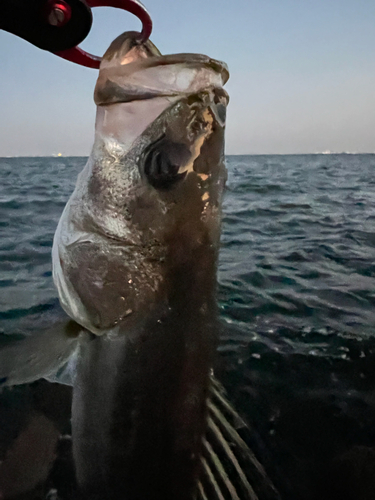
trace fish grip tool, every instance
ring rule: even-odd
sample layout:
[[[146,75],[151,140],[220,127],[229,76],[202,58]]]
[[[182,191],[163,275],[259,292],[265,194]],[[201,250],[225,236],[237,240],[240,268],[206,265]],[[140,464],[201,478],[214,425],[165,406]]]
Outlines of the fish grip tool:
[[[86,52],[78,46],[87,36],[92,26],[92,7],[115,7],[131,13],[138,17],[142,24],[142,30],[139,37],[140,42],[146,41],[150,36],[152,29],[152,20],[144,5],[138,0],[21,0],[0,0],[0,28],[24,39],[37,47],[51,52],[72,62],[88,67],[99,69],[101,58]]]
[[[56,52],[78,45],[89,33],[92,23],[92,13],[88,5],[81,0],[56,0],[52,1],[40,0],[0,0],[0,28],[20,37],[39,48],[47,51]]]

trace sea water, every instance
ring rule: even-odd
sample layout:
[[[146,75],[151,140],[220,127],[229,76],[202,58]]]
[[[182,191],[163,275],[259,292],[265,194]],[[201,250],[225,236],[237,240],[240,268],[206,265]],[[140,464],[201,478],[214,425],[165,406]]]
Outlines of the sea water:
[[[370,488],[375,466],[363,472],[361,464],[375,464],[375,204],[375,155],[317,155],[231,156],[227,157],[228,179],[223,209],[222,241],[218,278],[218,299],[222,323],[217,374],[229,392],[231,400],[252,428],[251,443],[286,499],[332,499],[336,494],[349,499],[351,488],[358,499],[358,477],[362,474],[360,483]],[[77,175],[86,163],[86,158],[0,158],[0,345],[34,332],[39,318],[60,310],[51,274],[51,250],[54,231],[66,202],[73,190]]]

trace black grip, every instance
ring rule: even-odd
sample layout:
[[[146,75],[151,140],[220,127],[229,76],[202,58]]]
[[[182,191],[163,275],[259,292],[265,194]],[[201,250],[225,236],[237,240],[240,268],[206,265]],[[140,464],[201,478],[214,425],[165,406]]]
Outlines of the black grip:
[[[53,52],[65,50],[76,46],[84,40],[90,31],[92,23],[92,15],[91,10],[82,0],[65,0],[69,5],[71,9],[71,19],[64,25],[59,27],[49,24],[46,16],[47,0],[0,0],[0,28],[22,38],[41,49]]]

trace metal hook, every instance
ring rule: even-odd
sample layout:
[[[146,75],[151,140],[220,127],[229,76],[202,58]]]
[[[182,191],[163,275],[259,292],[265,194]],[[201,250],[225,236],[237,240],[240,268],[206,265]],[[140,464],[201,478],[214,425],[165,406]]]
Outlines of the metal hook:
[[[101,7],[105,6],[119,8],[127,11],[138,17],[142,23],[142,30],[140,34],[140,41],[143,42],[149,38],[152,30],[152,21],[150,15],[142,3],[137,0],[86,0],[88,7]],[[98,69],[100,65],[101,58],[86,52],[79,47],[73,47],[73,48],[57,52],[55,54],[72,62],[88,67]],[[52,0],[52,3],[49,3],[49,11],[48,18],[55,22],[58,27],[68,22],[71,14],[69,10],[64,7],[64,0]]]

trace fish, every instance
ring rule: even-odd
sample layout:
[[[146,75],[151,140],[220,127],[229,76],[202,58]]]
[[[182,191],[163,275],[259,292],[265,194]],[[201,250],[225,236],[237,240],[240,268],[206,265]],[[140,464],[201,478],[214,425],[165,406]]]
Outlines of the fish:
[[[227,175],[224,152],[224,135],[228,95],[223,87],[229,77],[227,65],[200,53],[162,55],[151,41],[140,42],[136,32],[126,32],[114,40],[103,57],[94,93],[97,110],[93,149],[59,221],[52,248],[53,276],[62,308],[71,319],[68,327],[59,323],[53,331],[46,329],[26,339],[26,348],[20,349],[20,344],[8,346],[0,356],[0,378],[4,385],[29,382],[40,376],[73,384],[72,421],[73,454],[80,499],[137,500],[278,499],[279,495],[264,469],[239,434],[247,425],[230,404],[213,371],[219,331],[216,293],[221,224],[221,207]],[[16,351],[21,369],[8,361]]]

